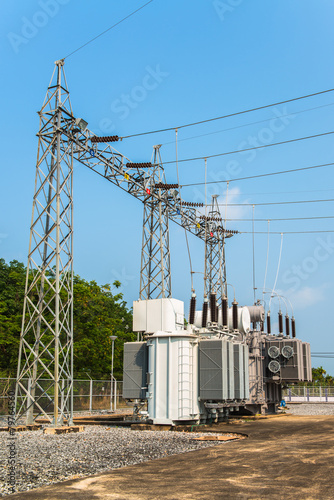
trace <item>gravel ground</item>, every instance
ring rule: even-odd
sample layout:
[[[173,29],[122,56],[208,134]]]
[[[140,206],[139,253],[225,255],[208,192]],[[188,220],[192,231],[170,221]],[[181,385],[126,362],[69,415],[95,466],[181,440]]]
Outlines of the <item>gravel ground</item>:
[[[194,441],[193,438],[204,434],[196,433],[187,433],[164,431],[134,431],[127,428],[118,427],[86,426],[84,432],[59,435],[44,435],[42,430],[21,432],[16,434],[15,444],[17,453],[16,474],[16,491],[23,491],[70,479],[86,476],[155,459],[221,444],[222,442],[208,442]],[[5,496],[11,492],[8,483],[8,444],[14,442],[9,440],[9,432],[0,432],[0,463],[5,465],[0,471],[0,496]]]
[[[330,403],[288,403],[287,401],[286,412],[297,415],[334,415],[334,404]]]
[[[193,438],[204,434],[198,433],[186,433],[162,431],[133,431],[128,428],[96,426],[86,426],[84,433],[78,433],[59,435],[44,435],[42,430],[38,431],[17,433],[14,441],[10,441],[8,432],[0,432],[0,464],[4,465],[0,470],[0,497],[6,496],[11,492],[8,482],[8,462],[9,453],[8,444],[14,442],[16,449],[16,491],[23,491],[73,478],[83,477],[142,462],[217,445],[223,442],[208,442],[194,441]],[[287,403],[286,412],[297,415],[334,415],[334,404],[329,403],[323,404],[318,403],[310,404]],[[0,425],[7,425],[7,419],[0,417]]]

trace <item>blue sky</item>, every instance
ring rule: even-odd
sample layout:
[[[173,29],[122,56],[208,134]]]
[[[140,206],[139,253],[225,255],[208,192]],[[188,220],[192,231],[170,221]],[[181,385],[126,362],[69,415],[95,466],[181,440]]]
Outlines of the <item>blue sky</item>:
[[[333,87],[334,4],[331,0],[301,0],[274,2],[262,0],[190,1],[156,0],[134,16],[67,59],[65,67],[74,114],[86,119],[91,130],[98,134],[123,136],[144,131],[176,126],[313,93]],[[119,2],[102,0],[95,2],[69,0],[17,0],[3,6],[1,19],[2,111],[0,119],[2,148],[1,183],[0,255],[8,261],[16,258],[26,264],[37,149],[38,116],[56,60],[62,58],[140,6],[140,1]],[[125,299],[130,304],[138,298],[142,221],[142,206],[138,201],[78,164],[75,168],[75,272],[88,280],[94,279],[101,284],[120,279]],[[179,159],[220,153],[333,131],[334,92],[235,117],[179,130]],[[333,301],[334,233],[284,234],[277,290],[292,302],[299,338],[311,342],[312,351],[334,351],[333,328],[331,313]],[[253,209],[246,204],[334,198],[333,165],[291,174],[230,183],[228,201],[245,205],[228,208],[227,218],[251,219]],[[208,160],[208,182],[333,162],[333,135]],[[227,280],[235,286],[237,302],[244,305],[253,303],[252,234],[241,234],[229,239],[226,248]],[[255,218],[266,219],[255,224],[256,231],[267,232],[267,219],[333,216],[333,202],[255,206]],[[150,161],[154,144],[160,144],[163,161],[175,160],[175,135],[174,131],[124,140],[116,148],[133,161]],[[189,266],[183,230],[172,224],[170,228],[173,296],[188,303],[190,296]],[[333,218],[270,222],[270,231],[334,230]],[[267,234],[257,234],[255,240],[255,259],[257,298],[262,298],[267,251]],[[275,283],[281,240],[280,233],[269,238],[269,262],[266,286],[271,289]],[[181,184],[204,181],[204,160],[179,164]],[[193,267],[197,273],[203,272],[203,243],[190,236]],[[204,201],[204,186],[182,188],[182,197],[189,201]],[[219,202],[225,204],[225,183],[208,185],[208,196],[219,194]],[[252,223],[247,221],[228,221],[227,228],[251,233]],[[323,365],[333,376],[334,361],[313,358],[313,366]],[[176,182],[175,163],[165,166],[168,182]],[[202,274],[196,274],[195,284],[198,297],[203,295]],[[274,315],[277,311],[278,301],[274,300],[271,308]]]

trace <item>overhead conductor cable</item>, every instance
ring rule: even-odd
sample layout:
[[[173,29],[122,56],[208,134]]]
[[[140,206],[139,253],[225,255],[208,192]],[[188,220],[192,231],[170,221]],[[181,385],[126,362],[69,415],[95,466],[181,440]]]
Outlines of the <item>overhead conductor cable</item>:
[[[265,291],[267,274],[269,257],[269,251],[270,233],[270,220],[268,220],[268,229],[267,246],[267,250],[266,263],[264,279],[263,290],[262,295],[262,299],[264,299],[264,295]]]
[[[193,272],[192,265],[191,256],[188,238],[187,231],[185,227],[184,228],[185,236],[188,255],[189,261],[191,281],[191,290],[192,294],[190,303],[189,320],[189,324],[194,324],[195,319],[196,301],[196,296],[194,288],[193,279]],[[176,166],[178,186],[180,199],[180,206],[181,220],[183,216],[183,208],[182,203],[181,188],[179,180],[178,159],[178,131],[179,130],[175,129],[175,139],[176,161]]]
[[[281,240],[279,256],[278,263],[277,271],[275,280],[274,284],[270,298],[269,305],[269,312],[272,298],[275,292],[275,290],[279,273],[280,266],[282,253],[283,237],[283,233],[281,233]]]

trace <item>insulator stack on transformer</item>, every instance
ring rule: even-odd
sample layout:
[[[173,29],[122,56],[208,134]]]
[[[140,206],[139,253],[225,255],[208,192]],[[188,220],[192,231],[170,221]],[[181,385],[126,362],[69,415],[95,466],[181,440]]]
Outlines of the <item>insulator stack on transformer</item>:
[[[190,307],[189,320],[189,324],[192,325],[195,323],[195,319],[196,303],[196,295],[197,294],[193,293],[190,302]]]
[[[279,311],[278,315],[279,331],[280,334],[283,334],[283,316],[281,311]]]
[[[218,324],[219,314],[219,306],[217,301],[216,303],[216,321]]]
[[[234,298],[234,300],[232,303],[232,319],[233,329],[236,330],[238,329],[238,303]]]
[[[226,328],[228,327],[228,301],[227,297],[224,296],[222,299],[222,317],[223,327]]]
[[[203,207],[204,205],[203,203],[189,202],[187,202],[183,201],[182,204],[183,206],[190,207]]]
[[[292,338],[295,338],[296,336],[295,320],[296,319],[292,316],[291,320],[292,334]]]
[[[212,323],[216,323],[218,322],[218,318],[216,316],[216,292],[215,294],[214,292],[210,294],[210,305],[211,321]]]
[[[177,184],[170,184],[164,183],[158,182],[160,183],[157,183],[153,186],[156,188],[168,190],[169,189],[174,189],[179,188],[179,185]]]
[[[267,333],[270,334],[271,334],[271,321],[270,312],[268,312],[267,315]]]
[[[202,318],[202,328],[205,328],[207,326],[208,310],[208,300],[209,299],[205,298],[203,303]]]
[[[152,168],[152,166],[151,162],[145,162],[143,163],[127,163],[126,166],[128,168]]]
[[[100,143],[111,142],[115,142],[119,141],[119,137],[116,135],[112,136],[108,136],[100,137],[95,136],[91,137],[91,142],[94,143]]]
[[[290,335],[290,326],[289,317],[287,313],[285,317],[286,332],[286,336],[289,337]]]

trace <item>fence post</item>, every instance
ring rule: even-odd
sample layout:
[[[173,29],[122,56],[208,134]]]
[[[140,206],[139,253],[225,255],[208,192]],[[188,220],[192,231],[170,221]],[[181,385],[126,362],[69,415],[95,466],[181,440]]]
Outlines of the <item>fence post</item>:
[[[291,403],[291,388],[288,389],[289,400]]]
[[[115,378],[114,379],[114,406],[113,408],[114,412],[116,411],[117,401],[117,382]]]
[[[27,410],[27,414],[30,411],[31,399],[29,395],[31,394],[31,387],[32,379],[30,378],[28,378],[28,386],[27,391],[28,389],[27,395],[28,393],[27,400],[27,404],[26,408]]]
[[[319,399],[321,402],[322,394],[322,388],[323,387],[319,386]]]
[[[93,399],[92,401],[93,395],[93,381],[94,380],[90,379],[90,384],[89,401],[89,411],[91,414],[92,410],[92,403]]]
[[[64,407],[64,395],[65,383],[65,379],[62,379],[61,382],[61,412],[62,412],[60,417],[60,421],[61,425],[63,425],[64,419],[63,415]]]
[[[326,386],[325,391],[325,399],[327,403],[328,401],[328,389]]]
[[[309,401],[309,388],[307,388],[307,401]]]

